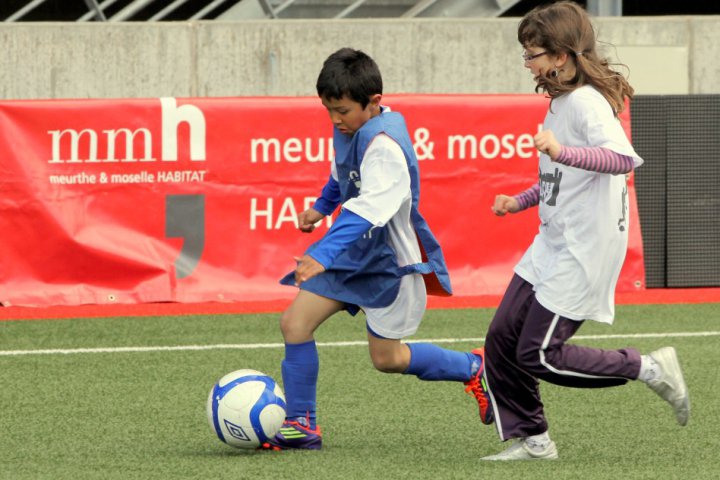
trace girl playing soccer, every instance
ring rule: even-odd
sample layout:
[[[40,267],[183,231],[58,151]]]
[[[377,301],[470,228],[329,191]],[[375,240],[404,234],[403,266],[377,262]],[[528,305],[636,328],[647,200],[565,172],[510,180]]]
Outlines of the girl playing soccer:
[[[605,350],[565,344],[587,319],[612,324],[614,315],[614,291],[627,249],[628,217],[626,175],[643,163],[630,144],[617,117],[634,91],[623,76],[610,68],[608,61],[598,55],[594,30],[587,12],[573,2],[559,2],[531,10],[518,25],[518,40],[524,49],[523,60],[537,83],[536,91],[542,91],[552,100],[541,132],[534,137],[539,152],[539,182],[517,196],[497,195],[492,210],[497,216],[518,212],[539,204],[540,228],[532,244],[514,269],[515,273],[487,332],[485,347],[485,380],[500,440],[515,440],[507,450],[483,460],[557,459],[557,447],[549,437],[537,380],[570,387],[591,388],[618,386],[637,379],[645,383],[672,406],[679,425],[687,424],[689,416],[688,393],[674,348],[667,347],[643,356],[636,349]]]

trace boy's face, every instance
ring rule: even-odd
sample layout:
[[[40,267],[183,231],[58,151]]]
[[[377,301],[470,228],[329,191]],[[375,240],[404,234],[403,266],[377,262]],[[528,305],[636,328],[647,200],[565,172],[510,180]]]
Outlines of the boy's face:
[[[345,96],[340,99],[334,99],[322,97],[322,103],[328,111],[332,124],[342,133],[351,136],[365,124],[366,122],[380,113],[380,106],[381,94],[372,95],[368,104],[363,110],[361,104]]]

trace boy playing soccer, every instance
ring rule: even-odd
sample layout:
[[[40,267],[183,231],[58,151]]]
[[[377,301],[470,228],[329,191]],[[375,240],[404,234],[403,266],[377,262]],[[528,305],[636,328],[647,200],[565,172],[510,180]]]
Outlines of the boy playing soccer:
[[[319,366],[317,350],[313,335],[316,328],[333,314],[345,309],[354,315],[362,308],[366,316],[369,352],[373,365],[382,372],[412,374],[423,380],[463,381],[478,401],[482,423],[492,423],[492,417],[482,385],[483,351],[456,352],[425,343],[405,344],[400,340],[415,333],[425,312],[427,292],[450,296],[451,286],[441,248],[418,210],[419,190],[418,163],[402,116],[381,105],[382,79],[376,63],[362,51],[344,48],[327,57],[317,81],[317,92],[333,123],[335,155],[329,179],[316,203],[298,216],[299,230],[308,233],[314,231],[314,225],[342,204],[342,210],[328,232],[298,259],[295,271],[286,276],[280,283],[299,286],[298,295],[281,317],[280,324],[285,343],[285,357],[282,363],[282,377],[287,400],[287,418],[280,432],[262,447],[268,449],[321,449],[322,433],[316,422],[316,390]]]

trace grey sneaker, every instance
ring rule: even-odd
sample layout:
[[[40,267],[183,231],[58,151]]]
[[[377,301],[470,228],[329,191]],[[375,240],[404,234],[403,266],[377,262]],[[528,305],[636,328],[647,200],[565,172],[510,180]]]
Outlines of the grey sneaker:
[[[660,378],[648,381],[647,384],[651,389],[672,406],[677,422],[684,427],[688,422],[690,413],[690,407],[688,390],[685,382],[675,349],[672,347],[664,347],[649,354],[660,366],[662,370],[662,374]]]
[[[558,451],[555,443],[552,440],[544,450],[538,451],[529,447],[526,443],[525,439],[516,439],[511,446],[499,454],[483,457],[480,459],[487,461],[502,461],[525,460],[552,460],[558,458]]]

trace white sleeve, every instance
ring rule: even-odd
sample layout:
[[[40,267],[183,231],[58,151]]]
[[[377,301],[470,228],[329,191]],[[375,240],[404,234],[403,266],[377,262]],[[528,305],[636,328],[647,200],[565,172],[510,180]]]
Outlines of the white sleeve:
[[[589,90],[580,95],[576,96],[577,102],[574,106],[576,118],[580,117],[582,119],[579,123],[584,131],[584,136],[590,146],[604,147],[622,155],[633,157],[634,161],[634,167],[638,167],[643,164],[643,159],[636,153],[627,136],[619,118],[615,116],[607,100],[598,92],[594,90]]]
[[[334,158],[333,159],[331,163],[331,174],[332,178],[336,181],[338,181],[338,175],[336,165]]]
[[[395,141],[385,134],[381,134],[374,138],[366,150],[360,169],[361,186],[359,196],[351,199],[344,203],[343,207],[364,218],[375,226],[381,227],[388,223],[399,210],[404,200],[411,196],[410,185],[410,177],[406,160],[401,148]]]

